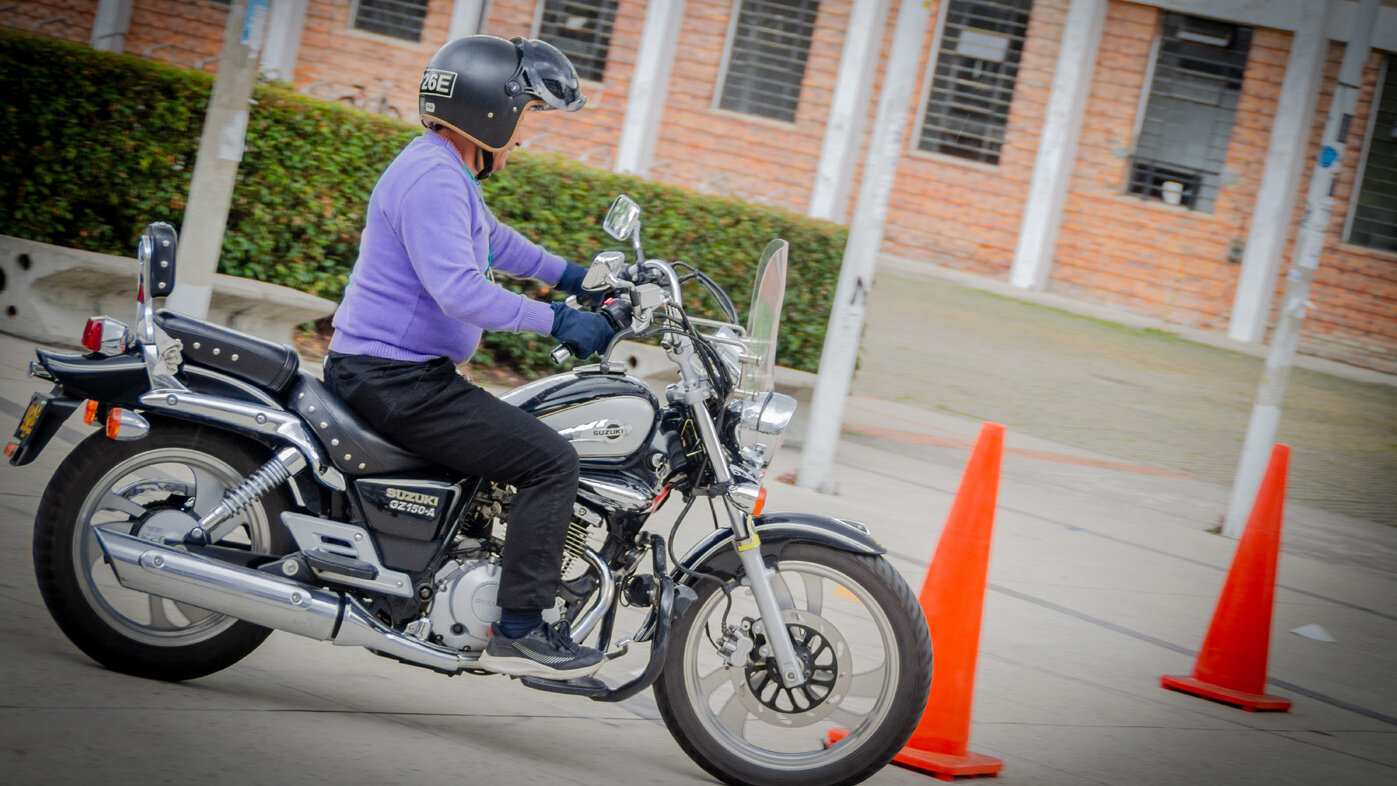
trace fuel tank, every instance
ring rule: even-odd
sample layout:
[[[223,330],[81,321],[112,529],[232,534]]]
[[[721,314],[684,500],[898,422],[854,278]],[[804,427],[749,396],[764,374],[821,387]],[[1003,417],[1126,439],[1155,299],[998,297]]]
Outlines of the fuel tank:
[[[583,370],[552,376],[532,382],[503,394],[499,398],[532,414],[567,438],[584,462],[607,459],[625,461],[648,453],[654,439],[659,409],[657,398],[647,386],[633,378],[622,375]]]

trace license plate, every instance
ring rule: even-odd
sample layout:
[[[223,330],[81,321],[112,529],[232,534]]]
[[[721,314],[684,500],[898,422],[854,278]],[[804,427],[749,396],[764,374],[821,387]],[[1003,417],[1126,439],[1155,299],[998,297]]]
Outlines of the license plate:
[[[15,440],[22,446],[27,440],[41,421],[49,402],[49,398],[40,393],[35,393],[28,407],[22,417],[14,434]]]

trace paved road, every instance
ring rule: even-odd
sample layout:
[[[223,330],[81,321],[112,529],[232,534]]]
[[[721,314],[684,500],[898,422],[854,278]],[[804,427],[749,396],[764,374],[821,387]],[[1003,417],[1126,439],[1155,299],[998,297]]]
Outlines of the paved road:
[[[1211,352],[973,293],[954,293],[884,275],[877,286],[870,334],[903,345],[901,370],[881,342],[871,346],[848,408],[837,456],[838,496],[825,496],[780,483],[770,483],[769,508],[812,511],[869,521],[894,565],[915,588],[925,575],[982,416],[1009,423],[984,608],[969,749],[1004,760],[1004,786],[1382,784],[1397,782],[1397,685],[1391,655],[1397,645],[1397,529],[1360,510],[1356,516],[1293,497],[1288,501],[1270,651],[1269,690],[1296,701],[1290,714],[1253,714],[1160,689],[1159,675],[1189,673],[1235,549],[1235,542],[1206,532],[1226,505],[1227,485],[1208,473],[1230,465],[1204,437],[1225,427],[1207,419],[1227,401],[1249,401],[1248,382],[1234,382],[1227,395],[1205,392],[1223,373],[1183,377]],[[394,783],[688,784],[713,782],[687,760],[661,725],[648,694],[614,707],[529,691],[499,678],[445,678],[362,653],[278,633],[242,664],[188,684],[154,683],[105,672],[76,651],[50,621],[40,601],[29,562],[30,521],[52,469],[85,429],[71,425],[35,466],[0,469],[0,590],[8,618],[0,630],[0,770],[8,784],[245,783],[255,778],[344,785]],[[28,346],[0,335],[0,420],[16,417],[36,384],[24,377]],[[926,777],[889,767],[870,783],[925,784]],[[1390,434],[1390,419],[1358,415],[1358,436]],[[1155,400],[1161,394],[1193,404],[1202,426]],[[1364,404],[1347,382],[1336,382],[1337,411]],[[773,478],[799,467],[798,444],[777,457]],[[1132,338],[1181,354],[1168,362],[1129,347]],[[1296,452],[1325,456],[1349,446],[1321,440]],[[1337,641],[1328,644],[1289,631],[1319,624]],[[1389,393],[1358,387],[1380,404]],[[1025,309],[1041,321],[1014,322]]]
[[[1181,338],[1157,329],[1131,327],[969,287],[894,264],[881,271],[873,289],[855,391],[932,410],[1003,423],[1016,431],[1229,485],[1233,479],[1264,362],[1260,357]],[[1290,498],[1362,518],[1397,526],[1397,378],[1364,373],[1363,380],[1297,367],[1290,377],[1277,441],[1293,446]]]

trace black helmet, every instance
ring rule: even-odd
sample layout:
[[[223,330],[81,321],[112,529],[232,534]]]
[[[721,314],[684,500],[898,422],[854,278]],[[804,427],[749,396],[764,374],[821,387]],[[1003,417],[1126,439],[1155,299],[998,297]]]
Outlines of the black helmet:
[[[575,68],[561,51],[546,42],[517,38],[510,41],[495,36],[475,35],[449,42],[437,51],[426,66],[419,91],[419,113],[425,126],[439,123],[458,131],[489,152],[501,152],[512,142],[523,112],[529,109],[559,109],[575,112],[585,104]]]

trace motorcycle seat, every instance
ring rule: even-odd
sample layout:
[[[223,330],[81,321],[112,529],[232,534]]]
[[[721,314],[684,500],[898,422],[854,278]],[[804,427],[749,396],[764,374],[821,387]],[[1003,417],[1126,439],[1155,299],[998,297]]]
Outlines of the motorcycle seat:
[[[279,396],[284,394],[295,380],[300,358],[294,348],[167,310],[156,313],[156,323],[171,337],[182,342],[181,353],[185,362],[213,369],[248,382]]]
[[[303,370],[289,396],[290,407],[309,423],[312,430],[334,465],[347,475],[356,476],[394,474],[433,468],[435,464],[404,449],[381,436],[359,418],[350,408],[331,393],[322,382]]]

